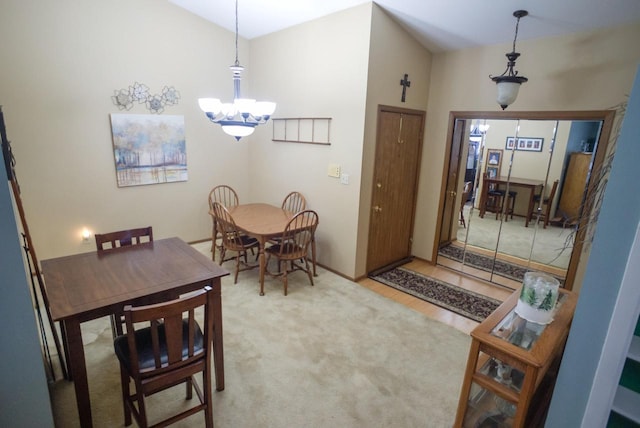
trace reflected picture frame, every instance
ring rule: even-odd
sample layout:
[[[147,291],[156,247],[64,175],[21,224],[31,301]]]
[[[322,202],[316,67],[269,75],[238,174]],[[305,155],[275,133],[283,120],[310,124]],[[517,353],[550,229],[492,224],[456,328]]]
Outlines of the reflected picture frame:
[[[505,148],[508,150],[531,151],[537,152],[541,152],[543,147],[544,138],[536,137],[518,137],[516,140],[516,137],[507,137],[506,142]]]
[[[489,174],[489,177],[496,177],[500,175],[501,166],[503,154],[503,149],[487,149],[486,166],[486,173],[494,173],[495,175]]]

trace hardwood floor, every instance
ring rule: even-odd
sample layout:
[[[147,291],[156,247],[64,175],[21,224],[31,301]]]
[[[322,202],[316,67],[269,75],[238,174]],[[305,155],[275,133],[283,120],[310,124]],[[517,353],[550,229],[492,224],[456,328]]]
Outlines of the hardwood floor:
[[[467,334],[476,327],[479,323],[427,302],[365,277],[357,283],[371,290],[420,312],[433,319],[451,326]],[[415,260],[403,266],[404,267],[460,287],[504,301],[513,291],[462,275],[454,271],[419,260]]]

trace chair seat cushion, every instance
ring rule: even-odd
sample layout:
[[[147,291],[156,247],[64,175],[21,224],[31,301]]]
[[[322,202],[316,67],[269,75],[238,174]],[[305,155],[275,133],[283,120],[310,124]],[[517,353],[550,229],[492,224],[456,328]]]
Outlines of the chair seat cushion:
[[[138,349],[138,364],[141,371],[155,367],[155,361],[153,351],[151,333],[151,327],[146,328],[135,331],[136,342]],[[131,371],[129,346],[126,334],[117,337],[114,341],[115,352],[119,360]],[[166,346],[165,326],[161,323],[158,328],[158,333],[160,344],[161,362],[164,366],[168,361]],[[203,351],[203,343],[204,339],[200,327],[196,322],[195,329],[194,354]],[[188,319],[183,320],[183,358],[186,358],[188,354]]]
[[[298,245],[293,242],[285,242],[284,244],[282,243],[275,244],[271,246],[266,249],[267,252],[276,255],[288,255],[304,253],[304,248]]]

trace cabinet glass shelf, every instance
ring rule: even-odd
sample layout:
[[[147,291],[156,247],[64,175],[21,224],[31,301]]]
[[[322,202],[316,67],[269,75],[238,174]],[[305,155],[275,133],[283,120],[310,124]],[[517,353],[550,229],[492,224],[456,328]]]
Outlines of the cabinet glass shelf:
[[[517,315],[514,308],[491,330],[490,334],[529,351],[544,331],[547,325],[538,324],[524,319]],[[566,294],[560,294],[554,312],[557,312],[566,298]]]

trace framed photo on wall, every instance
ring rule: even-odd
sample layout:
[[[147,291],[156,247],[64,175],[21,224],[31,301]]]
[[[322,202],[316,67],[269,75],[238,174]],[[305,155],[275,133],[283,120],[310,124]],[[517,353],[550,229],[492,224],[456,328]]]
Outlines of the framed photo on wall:
[[[486,172],[489,173],[489,177],[496,177],[500,175],[501,163],[502,162],[503,150],[501,149],[487,149],[486,168]],[[496,174],[491,176],[491,173]]]
[[[527,137],[517,138],[517,142],[515,137],[507,137],[506,144],[506,149],[509,150],[514,150],[512,149],[523,151],[532,151],[541,152],[542,150],[544,138],[537,138]]]

